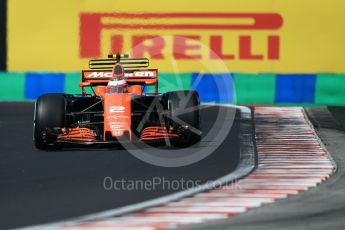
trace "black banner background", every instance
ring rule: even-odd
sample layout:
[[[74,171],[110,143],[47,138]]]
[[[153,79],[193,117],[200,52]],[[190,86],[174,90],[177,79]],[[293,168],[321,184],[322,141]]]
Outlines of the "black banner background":
[[[7,29],[6,31],[7,25],[7,0],[0,0],[0,71],[5,71],[7,66],[7,44],[6,40],[7,36]]]

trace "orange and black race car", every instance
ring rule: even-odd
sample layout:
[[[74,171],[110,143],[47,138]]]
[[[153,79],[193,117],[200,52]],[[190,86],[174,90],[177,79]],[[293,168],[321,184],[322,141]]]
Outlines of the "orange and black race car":
[[[185,147],[194,144],[200,140],[201,133],[200,128],[199,107],[200,103],[198,94],[194,91],[176,91],[158,94],[158,69],[149,69],[149,60],[145,58],[130,58],[126,55],[108,55],[108,59],[95,59],[89,61],[89,70],[82,70],[82,80],[79,84],[82,93],[77,95],[67,94],[44,94],[37,99],[35,107],[34,124],[34,142],[36,147],[40,149],[55,149],[66,144],[109,144],[124,141],[140,141],[152,143],[162,142],[172,146]],[[154,93],[145,93],[147,85],[154,87]],[[87,93],[84,87],[90,87],[92,93]]]

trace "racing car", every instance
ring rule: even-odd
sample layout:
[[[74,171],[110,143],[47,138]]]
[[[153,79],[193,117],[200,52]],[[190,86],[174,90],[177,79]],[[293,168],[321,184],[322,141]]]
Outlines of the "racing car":
[[[197,91],[175,91],[164,93],[158,93],[158,69],[150,69],[148,58],[131,58],[127,55],[117,54],[111,54],[106,58],[89,60],[89,69],[81,71],[81,81],[78,85],[81,89],[81,94],[50,93],[41,95],[35,103],[34,122],[34,142],[36,147],[43,150],[56,149],[69,144],[79,144],[83,145],[120,143],[121,141],[132,142],[136,141],[149,143],[162,143],[174,147],[186,147],[197,143],[201,137],[199,110],[200,101]],[[152,92],[148,92],[149,87],[153,88]]]

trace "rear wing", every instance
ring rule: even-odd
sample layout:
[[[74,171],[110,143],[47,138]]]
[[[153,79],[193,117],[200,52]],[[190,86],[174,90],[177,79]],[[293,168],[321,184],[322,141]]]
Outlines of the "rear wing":
[[[93,59],[89,61],[89,70],[82,70],[82,83],[86,83],[83,85],[88,85],[92,86],[99,85],[106,85],[112,77],[112,70],[115,64],[119,63],[123,66],[124,72],[124,76],[128,84],[133,85],[155,85],[155,92],[158,92],[158,69],[148,69],[149,65],[149,60],[146,58],[128,58],[128,55],[121,55],[117,54],[115,55],[109,55],[107,59]]]
[[[145,70],[134,70],[130,72],[125,71],[124,75],[127,82],[127,83],[131,84],[146,85],[155,85],[157,84],[158,70],[156,69],[147,69]],[[112,77],[112,71],[110,70],[83,70],[82,73],[82,81],[91,83],[91,85],[103,85],[108,83],[108,82]]]
[[[89,69],[98,70],[112,70],[113,66],[117,63],[122,64],[123,68],[128,71],[133,70],[135,70],[149,67],[149,60],[146,58],[128,58],[128,55],[111,55],[107,56],[110,58],[106,59],[93,59],[89,61]]]

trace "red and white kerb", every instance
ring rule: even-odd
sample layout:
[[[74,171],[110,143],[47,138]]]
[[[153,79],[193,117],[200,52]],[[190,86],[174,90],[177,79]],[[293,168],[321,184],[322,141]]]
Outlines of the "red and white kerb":
[[[267,203],[290,196],[314,187],[329,178],[335,168],[330,157],[323,147],[306,117],[302,108],[291,108],[255,107],[256,139],[258,155],[258,168],[251,174],[238,182],[217,189],[202,193],[160,206],[123,216],[79,224],[67,224],[60,227],[70,229],[98,228],[103,229],[136,229],[147,230],[172,228],[226,218],[242,213]]]

